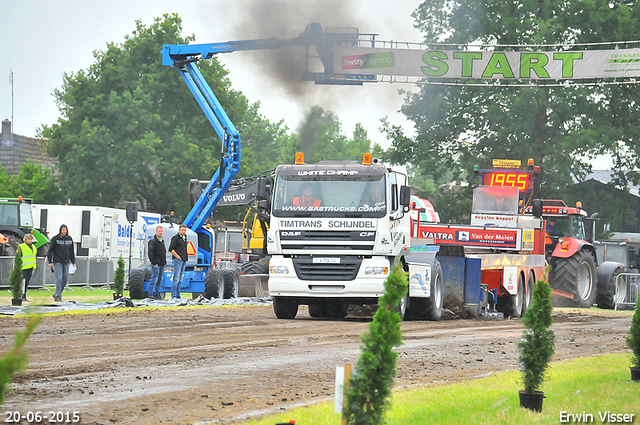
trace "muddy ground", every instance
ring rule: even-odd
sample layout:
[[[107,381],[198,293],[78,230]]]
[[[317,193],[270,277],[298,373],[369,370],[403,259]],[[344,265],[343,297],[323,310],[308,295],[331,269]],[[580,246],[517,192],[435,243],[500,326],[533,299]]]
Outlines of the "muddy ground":
[[[8,411],[79,412],[82,424],[155,424],[236,423],[299,405],[333,399],[335,367],[347,363],[355,364],[359,355],[359,335],[365,331],[372,317],[350,315],[343,321],[311,319],[303,306],[295,320],[277,320],[270,306],[248,306],[231,308],[192,308],[127,311],[114,313],[46,317],[28,342],[30,361],[28,371],[18,377],[0,413]],[[521,320],[476,320],[458,319],[435,322],[404,322],[402,326],[404,345],[400,346],[397,387],[415,386],[477,377],[495,371],[517,369],[517,344],[522,330]],[[555,360],[625,351],[624,341],[632,316],[607,312],[571,310],[556,310],[554,328],[557,338]],[[24,326],[25,318],[0,317],[0,352],[5,352],[13,342],[13,333]]]

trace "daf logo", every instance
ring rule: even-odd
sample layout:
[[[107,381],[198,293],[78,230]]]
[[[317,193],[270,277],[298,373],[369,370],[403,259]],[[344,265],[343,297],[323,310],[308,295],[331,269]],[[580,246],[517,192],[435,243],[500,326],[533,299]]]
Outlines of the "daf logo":
[[[284,237],[290,237],[301,236],[301,231],[282,231],[281,234]]]
[[[361,232],[360,235],[360,237],[364,238],[371,237],[375,235],[375,232]]]

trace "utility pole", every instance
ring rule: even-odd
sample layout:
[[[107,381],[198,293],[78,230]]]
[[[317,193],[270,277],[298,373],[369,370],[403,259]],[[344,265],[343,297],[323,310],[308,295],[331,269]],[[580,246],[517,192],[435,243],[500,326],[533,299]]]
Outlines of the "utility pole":
[[[11,87],[11,135],[12,133],[13,135],[15,126],[14,121],[14,84],[13,71],[11,68],[9,75],[9,79]]]

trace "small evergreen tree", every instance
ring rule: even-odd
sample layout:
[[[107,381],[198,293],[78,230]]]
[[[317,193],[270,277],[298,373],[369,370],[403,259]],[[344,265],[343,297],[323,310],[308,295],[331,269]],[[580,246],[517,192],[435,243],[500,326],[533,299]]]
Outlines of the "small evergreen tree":
[[[547,281],[543,279],[536,282],[533,294],[531,307],[526,312],[523,318],[525,328],[521,341],[517,344],[520,352],[519,361],[526,393],[533,393],[540,390],[551,358],[554,352],[555,334],[550,328],[553,323],[551,297],[551,289]]]
[[[21,252],[17,252],[15,256],[14,263],[14,267],[10,275],[10,288],[12,293],[13,299],[21,299],[23,294],[22,289],[23,276],[22,265],[22,256]]]
[[[626,341],[627,346],[632,350],[632,356],[631,360],[632,364],[632,368],[640,370],[640,298],[637,300],[635,312],[632,319],[632,323]]]
[[[125,276],[125,263],[121,253],[119,259],[117,263],[118,265],[115,272],[114,281],[114,289],[117,297],[123,296]]]
[[[40,321],[40,316],[34,316],[29,319],[25,330],[21,332],[16,332],[16,338],[13,349],[5,354],[0,360],[0,407],[4,402],[4,395],[10,382],[11,382],[15,374],[26,369],[28,362],[28,355],[23,351],[20,350],[32,332]]]
[[[393,347],[401,345],[402,337],[400,326],[401,319],[396,310],[400,300],[407,290],[407,279],[398,264],[387,279],[385,283],[385,295],[379,299],[379,307],[369,326],[369,331],[361,336],[362,348],[362,353],[357,363],[356,372],[351,379],[349,388],[346,395],[347,403],[344,415],[348,424],[357,425],[371,425],[383,423],[383,416],[388,406],[388,401],[396,371],[396,362],[398,354],[393,351]]]

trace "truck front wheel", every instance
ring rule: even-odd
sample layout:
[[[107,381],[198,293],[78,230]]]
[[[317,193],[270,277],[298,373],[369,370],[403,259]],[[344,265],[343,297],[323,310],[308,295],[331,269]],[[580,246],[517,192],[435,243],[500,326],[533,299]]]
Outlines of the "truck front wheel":
[[[296,300],[287,297],[273,296],[273,306],[275,315],[279,319],[293,319],[296,317],[298,310],[298,304]]]
[[[396,309],[396,310],[400,316],[400,318],[404,321],[406,317],[407,321],[411,317],[409,303],[410,305],[410,297],[407,288],[407,292],[406,294],[402,296]]]
[[[419,298],[415,297],[411,299],[407,315],[407,319],[424,319],[432,321],[439,321],[442,315],[443,305],[443,291],[444,281],[440,264],[436,259],[432,272],[432,278],[430,284],[430,292],[431,296],[428,298]]]

